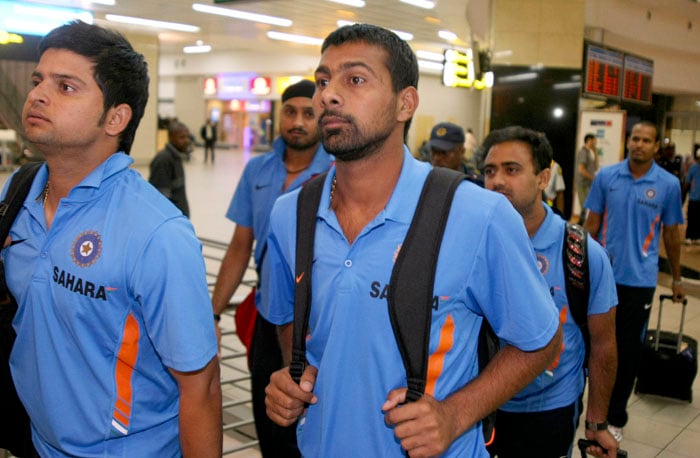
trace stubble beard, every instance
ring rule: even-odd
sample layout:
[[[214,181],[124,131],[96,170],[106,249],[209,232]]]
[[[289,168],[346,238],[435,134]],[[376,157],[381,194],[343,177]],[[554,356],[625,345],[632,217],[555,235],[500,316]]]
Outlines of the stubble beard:
[[[322,130],[322,141],[324,148],[328,153],[333,155],[338,162],[348,162],[360,160],[370,156],[379,151],[391,134],[394,126],[390,125],[381,126],[376,132],[367,134],[361,131],[353,117],[345,116],[350,127]]]
[[[282,137],[287,147],[293,150],[305,150],[317,145],[320,139],[320,134],[317,133],[316,135],[312,135],[299,138],[301,139],[295,140],[293,137],[282,134]]]

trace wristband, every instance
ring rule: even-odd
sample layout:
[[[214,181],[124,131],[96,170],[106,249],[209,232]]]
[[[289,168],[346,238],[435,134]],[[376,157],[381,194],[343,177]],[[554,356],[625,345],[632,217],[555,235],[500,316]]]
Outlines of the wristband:
[[[586,421],[585,422],[585,426],[586,430],[593,431],[600,431],[607,430],[608,426],[608,422],[607,420],[601,423],[597,423]]]
[[[683,284],[683,280],[681,279],[677,280],[673,280],[673,285],[681,285]]]
[[[213,314],[214,321],[219,322],[220,322],[221,318],[221,315],[219,314]]]

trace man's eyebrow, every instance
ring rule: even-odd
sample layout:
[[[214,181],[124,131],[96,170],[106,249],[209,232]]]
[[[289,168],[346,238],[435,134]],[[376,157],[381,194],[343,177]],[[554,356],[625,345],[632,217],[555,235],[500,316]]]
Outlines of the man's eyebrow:
[[[372,68],[364,62],[360,61],[352,61],[343,63],[340,67],[341,70],[346,71],[352,68],[359,67],[363,68],[369,72],[374,76],[376,76],[376,74]],[[316,73],[330,73],[330,69],[325,65],[321,65],[316,69]]]
[[[43,79],[49,77],[54,80],[69,80],[74,81],[81,85],[86,85],[85,81],[75,75],[60,73],[52,73],[48,75],[45,75],[41,72],[36,70],[32,72],[32,77]]]

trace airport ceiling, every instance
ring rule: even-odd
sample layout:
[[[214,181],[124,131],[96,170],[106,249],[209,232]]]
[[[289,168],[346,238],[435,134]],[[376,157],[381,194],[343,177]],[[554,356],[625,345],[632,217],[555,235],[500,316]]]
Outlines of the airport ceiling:
[[[162,53],[182,52],[183,46],[194,45],[198,39],[213,47],[213,51],[251,50],[264,52],[275,51],[317,55],[320,47],[275,41],[267,37],[268,30],[323,39],[328,34],[338,27],[337,21],[366,22],[414,34],[413,45],[438,52],[450,44],[469,47],[471,35],[466,18],[467,0],[435,0],[436,7],[430,10],[409,5],[398,0],[366,0],[365,7],[361,8],[346,5],[330,0],[236,0],[215,4],[214,0],[116,0],[116,6],[106,6],[93,3],[88,8],[94,11],[96,23],[118,29],[143,33],[158,33]],[[104,20],[106,14],[115,14],[195,25],[202,29],[197,33],[158,31],[142,27],[118,25]],[[195,3],[289,19],[293,22],[290,27],[269,25],[197,12],[192,8]],[[452,42],[440,39],[437,34],[441,30],[448,30],[457,35],[457,40]],[[469,0],[475,3],[488,3],[483,0]]]
[[[485,39],[489,26],[490,6],[494,0],[433,0],[434,9],[424,9],[404,3],[400,0],[364,0],[365,6],[361,8],[339,3],[346,0],[232,0],[228,1],[208,0],[114,0],[115,5],[109,6],[87,0],[29,0],[25,3],[38,3],[86,8],[93,11],[96,23],[128,32],[158,35],[161,54],[181,53],[184,46],[194,45],[199,40],[212,47],[214,52],[245,51],[318,55],[319,47],[272,40],[266,34],[270,31],[287,33],[322,39],[338,26],[337,21],[366,22],[413,34],[412,47],[416,49],[438,52],[449,46],[470,47],[473,38],[480,42],[482,48],[486,46]],[[694,0],[617,0],[629,4],[627,11],[645,8],[650,11],[659,11],[692,21],[700,28],[700,3]],[[196,3],[289,19],[293,23],[289,27],[270,25],[198,12],[192,6]],[[129,16],[194,25],[200,28],[199,33],[179,32],[120,24],[104,19],[107,14]],[[437,36],[442,29],[455,33],[456,39],[451,42]],[[467,19],[468,8],[472,25]]]

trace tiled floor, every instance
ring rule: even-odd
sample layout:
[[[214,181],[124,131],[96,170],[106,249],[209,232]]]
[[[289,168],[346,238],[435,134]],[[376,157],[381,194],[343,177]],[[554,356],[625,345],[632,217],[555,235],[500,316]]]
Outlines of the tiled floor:
[[[634,395],[630,401],[630,421],[625,429],[622,447],[628,451],[631,458],[665,458],[700,457],[700,401],[697,397],[690,403],[648,395]],[[217,149],[216,165],[204,164],[202,150],[198,147],[186,167],[187,189],[194,226],[199,237],[224,243],[223,247],[216,244],[205,244],[208,269],[212,280],[218,269],[217,259],[233,234],[234,225],[224,216],[243,168],[251,154],[233,150]],[[222,324],[228,331],[223,340],[222,381],[225,400],[225,438],[224,449],[226,456],[237,458],[259,457],[255,442],[254,428],[251,422],[249,383],[242,346],[234,332],[233,316],[229,314],[222,318]],[[696,338],[700,338],[700,280],[685,280],[689,294],[684,333]],[[700,246],[683,246],[683,265],[700,270]],[[664,309],[663,328],[673,330],[680,319],[680,307],[667,303]],[[668,275],[660,274],[657,295],[670,293]],[[240,300],[248,293],[248,287],[240,287],[234,299]],[[658,303],[652,310],[652,325],[656,324]],[[693,390],[700,393],[700,382],[696,379]],[[4,183],[8,174],[0,172],[0,184]],[[147,167],[136,167],[147,177]],[[584,437],[581,428],[576,437]],[[246,277],[252,281],[254,273]]]

